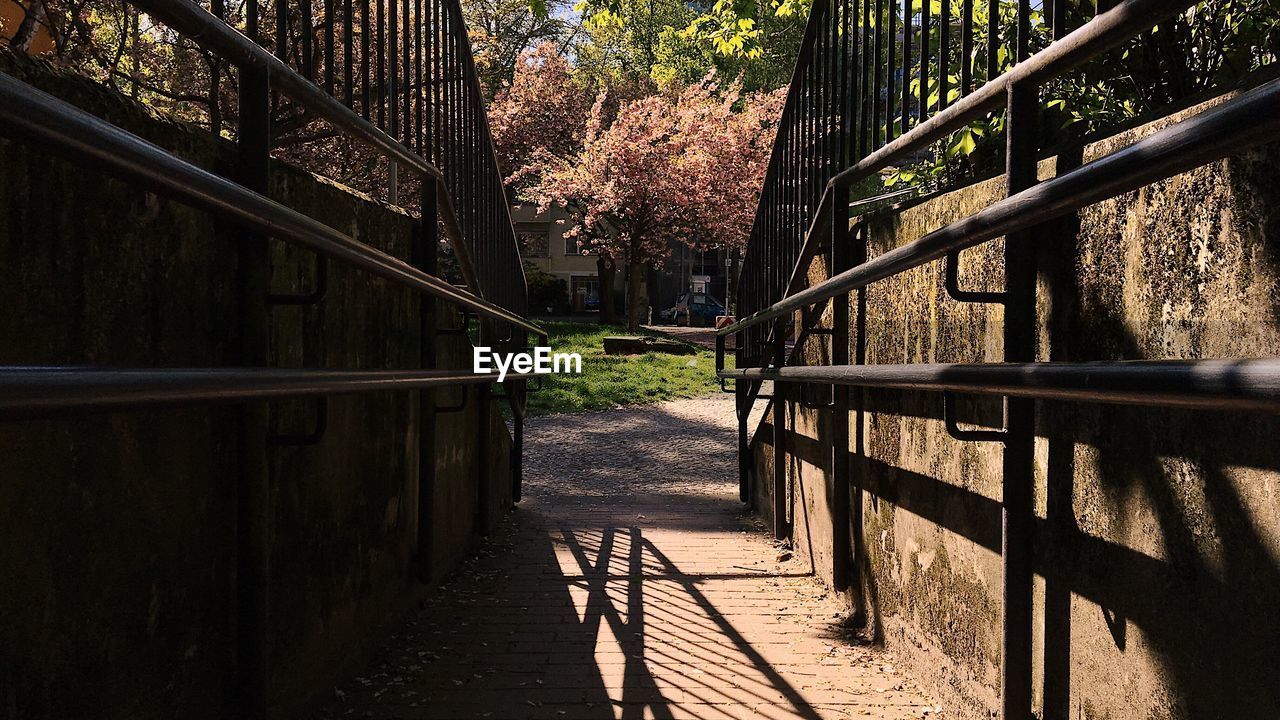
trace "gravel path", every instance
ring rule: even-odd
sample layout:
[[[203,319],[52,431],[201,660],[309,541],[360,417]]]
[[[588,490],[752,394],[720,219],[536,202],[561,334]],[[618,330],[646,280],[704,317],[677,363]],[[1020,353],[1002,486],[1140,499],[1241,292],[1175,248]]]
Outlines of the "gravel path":
[[[347,685],[322,716],[390,718],[526,718],[643,719],[787,718],[792,719],[937,717],[937,711],[892,668],[892,658],[880,650],[848,643],[840,629],[841,612],[797,559],[783,561],[770,539],[738,503],[732,399],[724,395],[606,412],[544,417],[531,421],[526,439],[525,499],[473,560],[442,588],[392,643],[369,674]]]

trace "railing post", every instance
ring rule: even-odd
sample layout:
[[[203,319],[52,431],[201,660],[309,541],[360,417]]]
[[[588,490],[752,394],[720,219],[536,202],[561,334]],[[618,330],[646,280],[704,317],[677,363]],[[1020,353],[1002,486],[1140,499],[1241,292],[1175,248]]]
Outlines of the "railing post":
[[[1028,720],[1031,716],[1031,654],[1032,554],[1035,406],[1033,399],[1005,398],[1005,445],[1003,455],[1003,505],[1002,509],[1003,603],[1001,690],[1003,720]],[[1015,235],[1006,239],[1005,259],[1006,293],[1004,324],[1004,361],[1013,363],[1035,361],[1036,331],[1035,262],[1032,245]],[[1011,85],[1008,96],[1007,135],[1007,189],[1010,196],[1036,183],[1038,92],[1036,85]]]
[[[512,492],[512,503],[519,502],[522,498],[523,452],[524,418],[525,400],[527,396],[527,383],[523,381],[516,381],[508,388],[508,392],[513,393],[512,399],[513,429],[513,443],[511,452]]]
[[[478,404],[477,497],[476,533],[488,536],[490,529],[491,479],[490,466],[491,442],[491,420],[490,409],[492,392],[490,383],[483,383],[477,386]]]
[[[832,540],[832,583],[836,591],[846,591],[849,585],[850,549],[850,484],[849,431],[850,387],[836,384],[833,388],[833,408],[830,416],[832,499],[831,512],[833,525]],[[848,189],[841,187],[834,189],[830,230],[831,265],[830,274],[835,275],[851,267],[850,239],[848,225]],[[849,296],[847,292],[832,298],[832,338],[830,365],[845,366],[849,364]]]
[[[433,572],[434,544],[434,499],[436,484],[436,420],[435,393],[427,388],[418,393],[419,414],[417,493],[417,569],[419,580],[429,582]],[[438,209],[435,183],[424,177],[421,192],[421,224],[416,236],[415,263],[424,271],[434,276],[438,275]],[[420,334],[421,339],[419,365],[425,369],[435,369],[438,363],[436,350],[438,335],[436,298],[429,294],[421,294],[419,306]]]
[[[246,720],[261,720],[266,716],[269,670],[269,575],[270,473],[267,445],[269,424],[267,403],[245,403],[239,411],[236,531],[236,654],[237,716]],[[269,291],[269,247],[262,236],[241,231],[238,251],[237,288],[240,329],[240,365],[266,367],[269,357],[269,318],[266,302]],[[265,195],[270,195],[270,84],[267,72],[246,66],[240,70],[239,95],[240,116],[238,138],[239,180],[245,187]],[[250,3],[251,29],[256,29],[256,3]]]
[[[788,526],[786,517],[787,481],[786,427],[786,391],[783,383],[775,380],[773,390],[773,489],[773,523],[775,538],[781,540],[789,536]],[[785,322],[779,321],[776,325],[776,348],[775,365],[779,368],[786,366]]]
[[[750,405],[750,383],[734,381],[738,437],[739,481],[739,498],[741,503],[752,504],[752,499],[750,484],[751,468],[754,458],[749,445],[748,428]],[[738,342],[741,342],[742,335],[738,335]]]

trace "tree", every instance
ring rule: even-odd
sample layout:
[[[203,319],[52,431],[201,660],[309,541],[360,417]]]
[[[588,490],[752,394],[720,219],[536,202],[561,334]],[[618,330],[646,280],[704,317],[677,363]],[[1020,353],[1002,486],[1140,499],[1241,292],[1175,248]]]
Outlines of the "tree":
[[[540,0],[536,7],[527,0],[463,0],[462,8],[472,45],[478,74],[488,97],[493,98],[512,81],[524,53],[547,42],[560,47],[567,41],[573,24],[565,18],[568,3],[563,0]]]
[[[660,89],[676,92],[699,81],[713,70],[721,77],[740,78],[747,90],[774,89],[788,85],[811,0],[721,0],[710,6],[678,0],[581,0],[576,6],[584,17],[584,38],[574,45],[574,54],[585,72],[616,77],[621,74],[647,79]]]
[[[580,151],[586,130],[585,119],[592,106],[592,95],[574,76],[570,62],[552,42],[545,42],[520,54],[509,85],[498,93],[489,107],[488,116],[492,135],[502,171],[509,176],[508,183],[519,184],[523,176],[521,172],[542,155],[566,158]]]
[[[565,235],[576,238],[583,250],[610,259],[624,266],[627,280],[627,328],[637,330],[647,305],[642,290],[646,268],[661,266],[672,241],[704,247],[736,247],[745,244],[780,105],[779,95],[745,97],[737,87],[722,91],[711,79],[676,96],[657,94],[623,103],[611,125],[604,125],[608,96],[602,92],[588,117],[582,152],[573,157],[544,157],[543,164],[530,169],[539,179],[524,192],[544,208],[554,203],[568,210],[575,223]]]

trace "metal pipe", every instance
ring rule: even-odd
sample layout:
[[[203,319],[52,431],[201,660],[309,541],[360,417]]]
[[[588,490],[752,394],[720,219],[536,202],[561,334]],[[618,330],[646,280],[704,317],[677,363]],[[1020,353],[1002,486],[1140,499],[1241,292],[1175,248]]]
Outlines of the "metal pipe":
[[[1040,399],[1197,409],[1280,413],[1280,358],[1177,361],[1132,361],[1076,363],[938,364],[866,365],[729,370],[718,373],[722,377],[757,382],[782,380],[788,383],[812,383],[930,391],[946,391]]]
[[[308,248],[337,261],[345,262],[391,281],[468,308],[481,315],[510,323],[545,338],[547,331],[508,310],[462,290],[403,261],[365,245],[336,230],[217,175],[185,161],[144,140],[0,72],[0,115],[10,128],[75,157],[90,161],[121,177],[132,179],[168,196],[236,222],[259,233]]]
[[[1181,173],[1280,136],[1280,80],[1274,80],[1200,114],[1166,128],[1123,149],[1053,179],[1047,180],[994,204],[973,215],[950,224],[792,296],[716,332],[728,335],[899,273],[960,250],[1028,228],[1095,203]]]
[[[0,366],[0,420],[21,420],[47,416],[193,404],[213,404],[380,391],[403,391],[462,384],[482,384],[497,381],[496,373],[475,374],[451,370],[340,370],[253,368],[102,369],[98,368]],[[533,374],[507,374],[506,379],[531,379]]]

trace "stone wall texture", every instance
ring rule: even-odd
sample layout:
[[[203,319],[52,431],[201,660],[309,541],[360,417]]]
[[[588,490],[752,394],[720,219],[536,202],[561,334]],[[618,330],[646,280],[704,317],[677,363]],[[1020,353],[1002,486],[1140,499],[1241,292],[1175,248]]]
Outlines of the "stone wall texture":
[[[1267,415],[1040,402],[1037,410],[1034,635],[1036,711],[1040,717],[1089,720],[1280,717],[1280,693],[1274,678],[1280,652],[1280,421]],[[1095,206],[1038,230],[1038,360],[1068,361],[1280,356],[1280,143],[1234,156]],[[985,718],[998,709],[1000,648],[1001,449],[998,444],[955,441],[945,432],[941,394],[876,390],[854,393],[856,411],[849,416],[854,490],[862,490],[862,588],[849,596],[876,633],[957,718]],[[953,302],[944,291],[941,262],[872,285],[866,292],[867,363],[998,362],[1002,357],[1002,308]],[[831,551],[829,412],[801,409],[788,404],[789,508],[796,550],[809,556],[818,575],[830,577]],[[881,254],[1003,197],[1002,178],[926,199],[897,213],[868,218],[869,257]],[[960,286],[972,291],[1002,288],[1002,240],[963,253]],[[1092,144],[1041,164],[1042,177],[1119,148],[1211,103]],[[756,507],[771,513],[772,431],[767,414],[754,446]],[[962,426],[1000,427],[999,398],[959,398]],[[816,339],[806,349],[807,363],[820,364],[829,351]],[[828,277],[820,258],[811,269],[812,280]]]
[[[129,412],[0,425],[0,716],[17,718],[225,718],[233,700],[236,409],[221,406]],[[510,436],[494,403],[488,456],[480,458],[477,391],[473,385],[466,411],[438,415],[435,518],[417,518],[418,402],[413,392],[337,396],[328,401],[328,431],[317,446],[272,448],[271,700],[276,714],[284,717],[333,692],[333,678],[357,669],[381,637],[381,626],[419,600],[428,588],[414,579],[417,533],[434,533],[434,570],[441,574],[466,555],[480,511],[495,516],[510,506]],[[221,226],[210,216],[48,154],[44,149],[0,137],[0,365],[234,366],[238,337],[234,228]],[[415,368],[419,352],[418,301],[412,292],[334,263],[325,299],[316,307],[279,306],[271,312],[272,362],[282,367]],[[415,222],[401,211],[279,162],[273,168],[273,197],[396,257],[407,259]],[[208,168],[227,163],[232,148],[201,131],[162,120],[102,89],[25,59],[0,54],[0,68]],[[312,286],[314,256],[273,242],[273,291],[298,292]],[[278,433],[306,433],[316,420],[313,400],[273,403],[272,425]],[[470,343],[457,335],[441,338],[441,366],[470,368]],[[477,508],[480,461],[490,463],[491,507]],[[452,406],[464,388],[435,390],[438,403]],[[462,318],[442,306],[439,323],[457,327]]]

